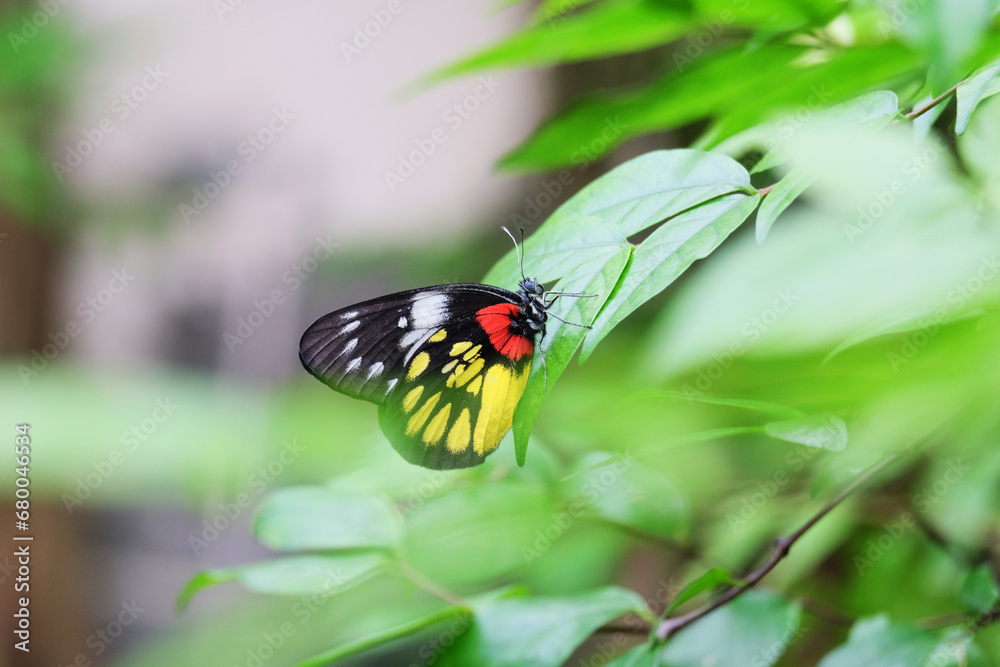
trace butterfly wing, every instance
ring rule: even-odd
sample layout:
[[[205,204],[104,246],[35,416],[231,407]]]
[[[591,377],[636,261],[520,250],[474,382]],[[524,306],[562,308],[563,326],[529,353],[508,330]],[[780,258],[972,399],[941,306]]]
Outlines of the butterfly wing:
[[[413,290],[371,300],[325,315],[305,331],[300,346],[300,357],[307,370],[336,391],[379,404],[379,420],[383,431],[396,450],[409,462],[439,470],[478,465],[491,453],[511,426],[513,414],[528,377],[534,340],[512,332],[510,325],[518,315],[517,295],[504,289],[476,284],[457,284]]]

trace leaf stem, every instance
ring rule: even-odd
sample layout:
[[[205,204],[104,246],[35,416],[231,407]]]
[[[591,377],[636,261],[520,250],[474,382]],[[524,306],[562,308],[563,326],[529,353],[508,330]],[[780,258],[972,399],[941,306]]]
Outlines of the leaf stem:
[[[741,585],[731,587],[716,600],[682,616],[662,620],[656,630],[656,639],[664,641],[680,630],[726,604],[757,584],[787,556],[792,545],[831,511],[844,501],[847,497],[897,458],[897,454],[891,454],[874,465],[853,481],[794,532],[775,541],[773,550],[764,563],[745,578]]]
[[[903,115],[905,119],[912,120],[922,115],[942,102],[946,100],[956,93],[958,87],[965,83],[969,79],[964,79],[959,82],[940,95],[936,97],[922,106],[912,110],[908,113]]]

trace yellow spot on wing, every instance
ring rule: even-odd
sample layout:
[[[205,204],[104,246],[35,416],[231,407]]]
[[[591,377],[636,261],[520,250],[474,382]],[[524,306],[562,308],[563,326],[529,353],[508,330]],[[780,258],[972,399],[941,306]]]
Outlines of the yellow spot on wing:
[[[423,391],[424,387],[420,385],[409,391],[402,401],[402,406],[405,412],[409,413],[413,410]]]
[[[447,437],[446,446],[449,452],[457,454],[467,449],[471,432],[471,428],[470,413],[468,408],[464,408],[455,423],[452,427]]]
[[[472,343],[468,341],[462,341],[454,344],[451,349],[449,353],[450,356],[457,356],[461,354],[471,347]]]
[[[460,387],[465,385],[481,372],[485,364],[484,358],[478,357],[463,370],[456,370],[456,373],[448,381],[454,380],[454,386]],[[447,386],[452,386],[449,382]]]
[[[469,361],[478,354],[482,347],[482,345],[477,345],[469,350],[463,355],[463,359],[468,362]]]
[[[482,455],[492,452],[498,445],[503,436],[511,427],[514,410],[524,390],[530,369],[527,363],[520,375],[515,375],[513,371],[501,364],[494,364],[485,374],[482,391],[482,405],[477,418],[473,439],[473,446],[476,453]]]
[[[466,387],[466,391],[474,395],[478,395],[479,392],[482,385],[483,380],[482,376],[478,376]]]
[[[442,437],[447,426],[449,414],[450,414],[451,403],[448,403],[435,415],[426,428],[423,435],[423,442],[428,445],[436,444]]]
[[[429,342],[439,342],[445,340],[447,333],[445,329],[441,329],[438,331],[429,338]]]
[[[406,431],[406,435],[411,436],[415,434],[421,429],[435,407],[442,393],[438,392],[429,398],[423,405],[408,421]]]
[[[442,369],[442,373],[446,374],[451,372],[458,363],[459,360],[455,359],[447,363]]]
[[[426,369],[430,362],[430,358],[427,352],[421,352],[415,356],[411,362],[406,377],[406,381],[411,381],[421,374]]]

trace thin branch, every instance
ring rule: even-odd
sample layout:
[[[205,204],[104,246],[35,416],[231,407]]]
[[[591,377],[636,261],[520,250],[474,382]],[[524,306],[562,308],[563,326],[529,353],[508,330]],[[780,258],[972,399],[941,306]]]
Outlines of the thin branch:
[[[656,637],[661,641],[666,640],[681,629],[689,625],[731,601],[761,581],[788,553],[793,544],[852,493],[897,458],[897,454],[891,454],[870,468],[851,483],[791,535],[776,540],[772,552],[764,563],[745,578],[741,585],[732,587],[715,600],[700,608],[681,616],[661,621],[656,630]]]
[[[915,108],[908,113],[904,114],[904,118],[912,120],[920,116],[955,94],[959,86],[965,83],[969,79],[964,79],[946,91],[919,108]]]

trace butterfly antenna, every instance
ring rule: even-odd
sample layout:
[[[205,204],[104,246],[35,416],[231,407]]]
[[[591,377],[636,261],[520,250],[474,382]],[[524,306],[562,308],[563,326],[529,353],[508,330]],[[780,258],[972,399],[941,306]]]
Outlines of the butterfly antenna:
[[[525,280],[521,251],[517,241],[515,238],[506,226],[502,226],[503,231],[511,238],[514,245],[518,261],[518,266],[522,279]],[[522,226],[521,231],[522,240],[520,245],[523,245],[523,238],[524,230]]]

